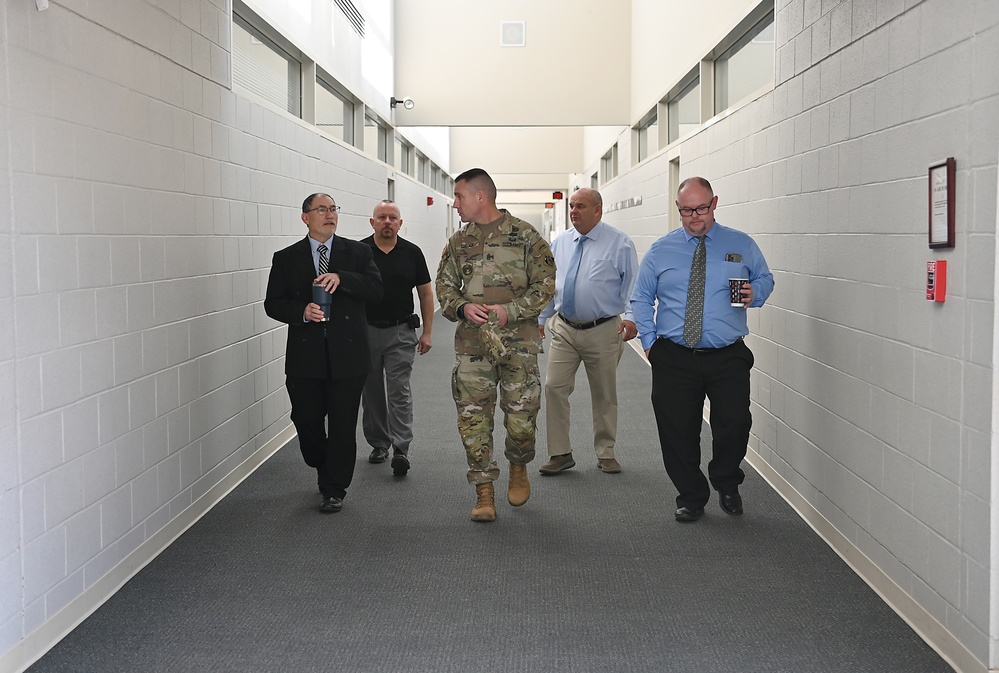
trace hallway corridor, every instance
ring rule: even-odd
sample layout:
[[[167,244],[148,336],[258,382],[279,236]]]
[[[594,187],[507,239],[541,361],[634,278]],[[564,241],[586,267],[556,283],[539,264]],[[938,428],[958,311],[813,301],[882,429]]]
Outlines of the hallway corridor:
[[[646,362],[628,347],[620,366],[619,476],[601,473],[588,447],[589,401],[583,372],[573,399],[576,469],[545,479],[535,471],[546,456],[543,417],[539,425],[539,455],[530,472],[534,495],[526,506],[515,510],[498,497],[498,521],[487,525],[468,521],[475,491],[467,485],[449,388],[454,325],[438,319],[431,353],[417,359],[413,380],[418,422],[409,477],[394,478],[388,465],[367,464],[368,448],[360,438],[356,473],[342,513],[320,517],[313,473],[302,464],[296,441],[287,444],[29,670],[33,673],[101,672],[458,672],[625,671],[832,673],[946,672],[952,669],[867,587],[750,467],[743,489],[747,514],[730,518],[712,500],[702,521],[686,525],[673,521],[673,490],[662,467],[649,400],[650,376]],[[505,490],[507,471],[503,461],[499,485]]]

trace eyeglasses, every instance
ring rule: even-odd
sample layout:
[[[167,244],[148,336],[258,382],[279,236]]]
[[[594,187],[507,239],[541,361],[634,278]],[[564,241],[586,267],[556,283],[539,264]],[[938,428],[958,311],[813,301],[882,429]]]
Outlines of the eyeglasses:
[[[712,204],[708,204],[695,207],[692,208],[678,207],[678,210],[681,216],[688,217],[694,214],[695,212],[699,215],[704,215],[712,208]]]
[[[342,207],[334,205],[330,207],[324,206],[319,206],[315,208],[305,211],[305,212],[309,212],[318,211],[322,215],[326,215],[332,212],[335,213],[339,213]]]

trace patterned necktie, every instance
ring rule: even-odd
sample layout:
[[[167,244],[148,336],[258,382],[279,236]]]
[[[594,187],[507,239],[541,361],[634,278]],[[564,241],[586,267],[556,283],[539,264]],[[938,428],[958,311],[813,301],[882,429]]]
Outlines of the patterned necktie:
[[[584,242],[589,239],[584,235],[579,237],[574,254],[570,262],[563,287],[562,312],[565,317],[572,319],[576,318],[575,293],[575,285],[580,264],[583,246]]]
[[[320,276],[328,272],[328,263],[327,250],[326,245],[322,244],[318,246],[319,258],[319,263],[318,267]]]
[[[684,340],[689,348],[694,348],[700,340],[702,332],[702,327],[704,308],[704,299],[706,259],[705,236],[700,236],[694,253],[691,267],[685,313],[684,332]]]

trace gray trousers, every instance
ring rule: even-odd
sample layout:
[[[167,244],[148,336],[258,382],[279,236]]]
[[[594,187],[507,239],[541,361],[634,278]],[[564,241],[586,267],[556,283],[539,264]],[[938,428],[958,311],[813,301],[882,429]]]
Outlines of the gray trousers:
[[[385,329],[368,326],[368,335],[372,358],[372,370],[368,375],[362,396],[362,427],[366,442],[374,448],[394,448],[397,453],[407,454],[413,438],[413,406],[410,381],[418,338],[415,330],[406,324]]]

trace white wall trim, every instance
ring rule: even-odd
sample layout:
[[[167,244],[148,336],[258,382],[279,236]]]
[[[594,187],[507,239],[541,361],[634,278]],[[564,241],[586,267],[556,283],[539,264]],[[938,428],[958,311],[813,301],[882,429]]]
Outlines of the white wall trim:
[[[850,567],[863,580],[931,647],[951,666],[959,673],[985,673],[989,670],[943,625],[901,588],[855,545],[847,538],[768,463],[750,447],[747,454],[747,461],[801,517]]]
[[[0,670],[21,673],[34,663],[107,601],[134,576],[208,512],[247,477],[296,435],[294,426],[290,424],[272,439],[252,454],[165,526],[154,534],[120,562],[114,568],[75,598],[64,608],[0,657]]]

